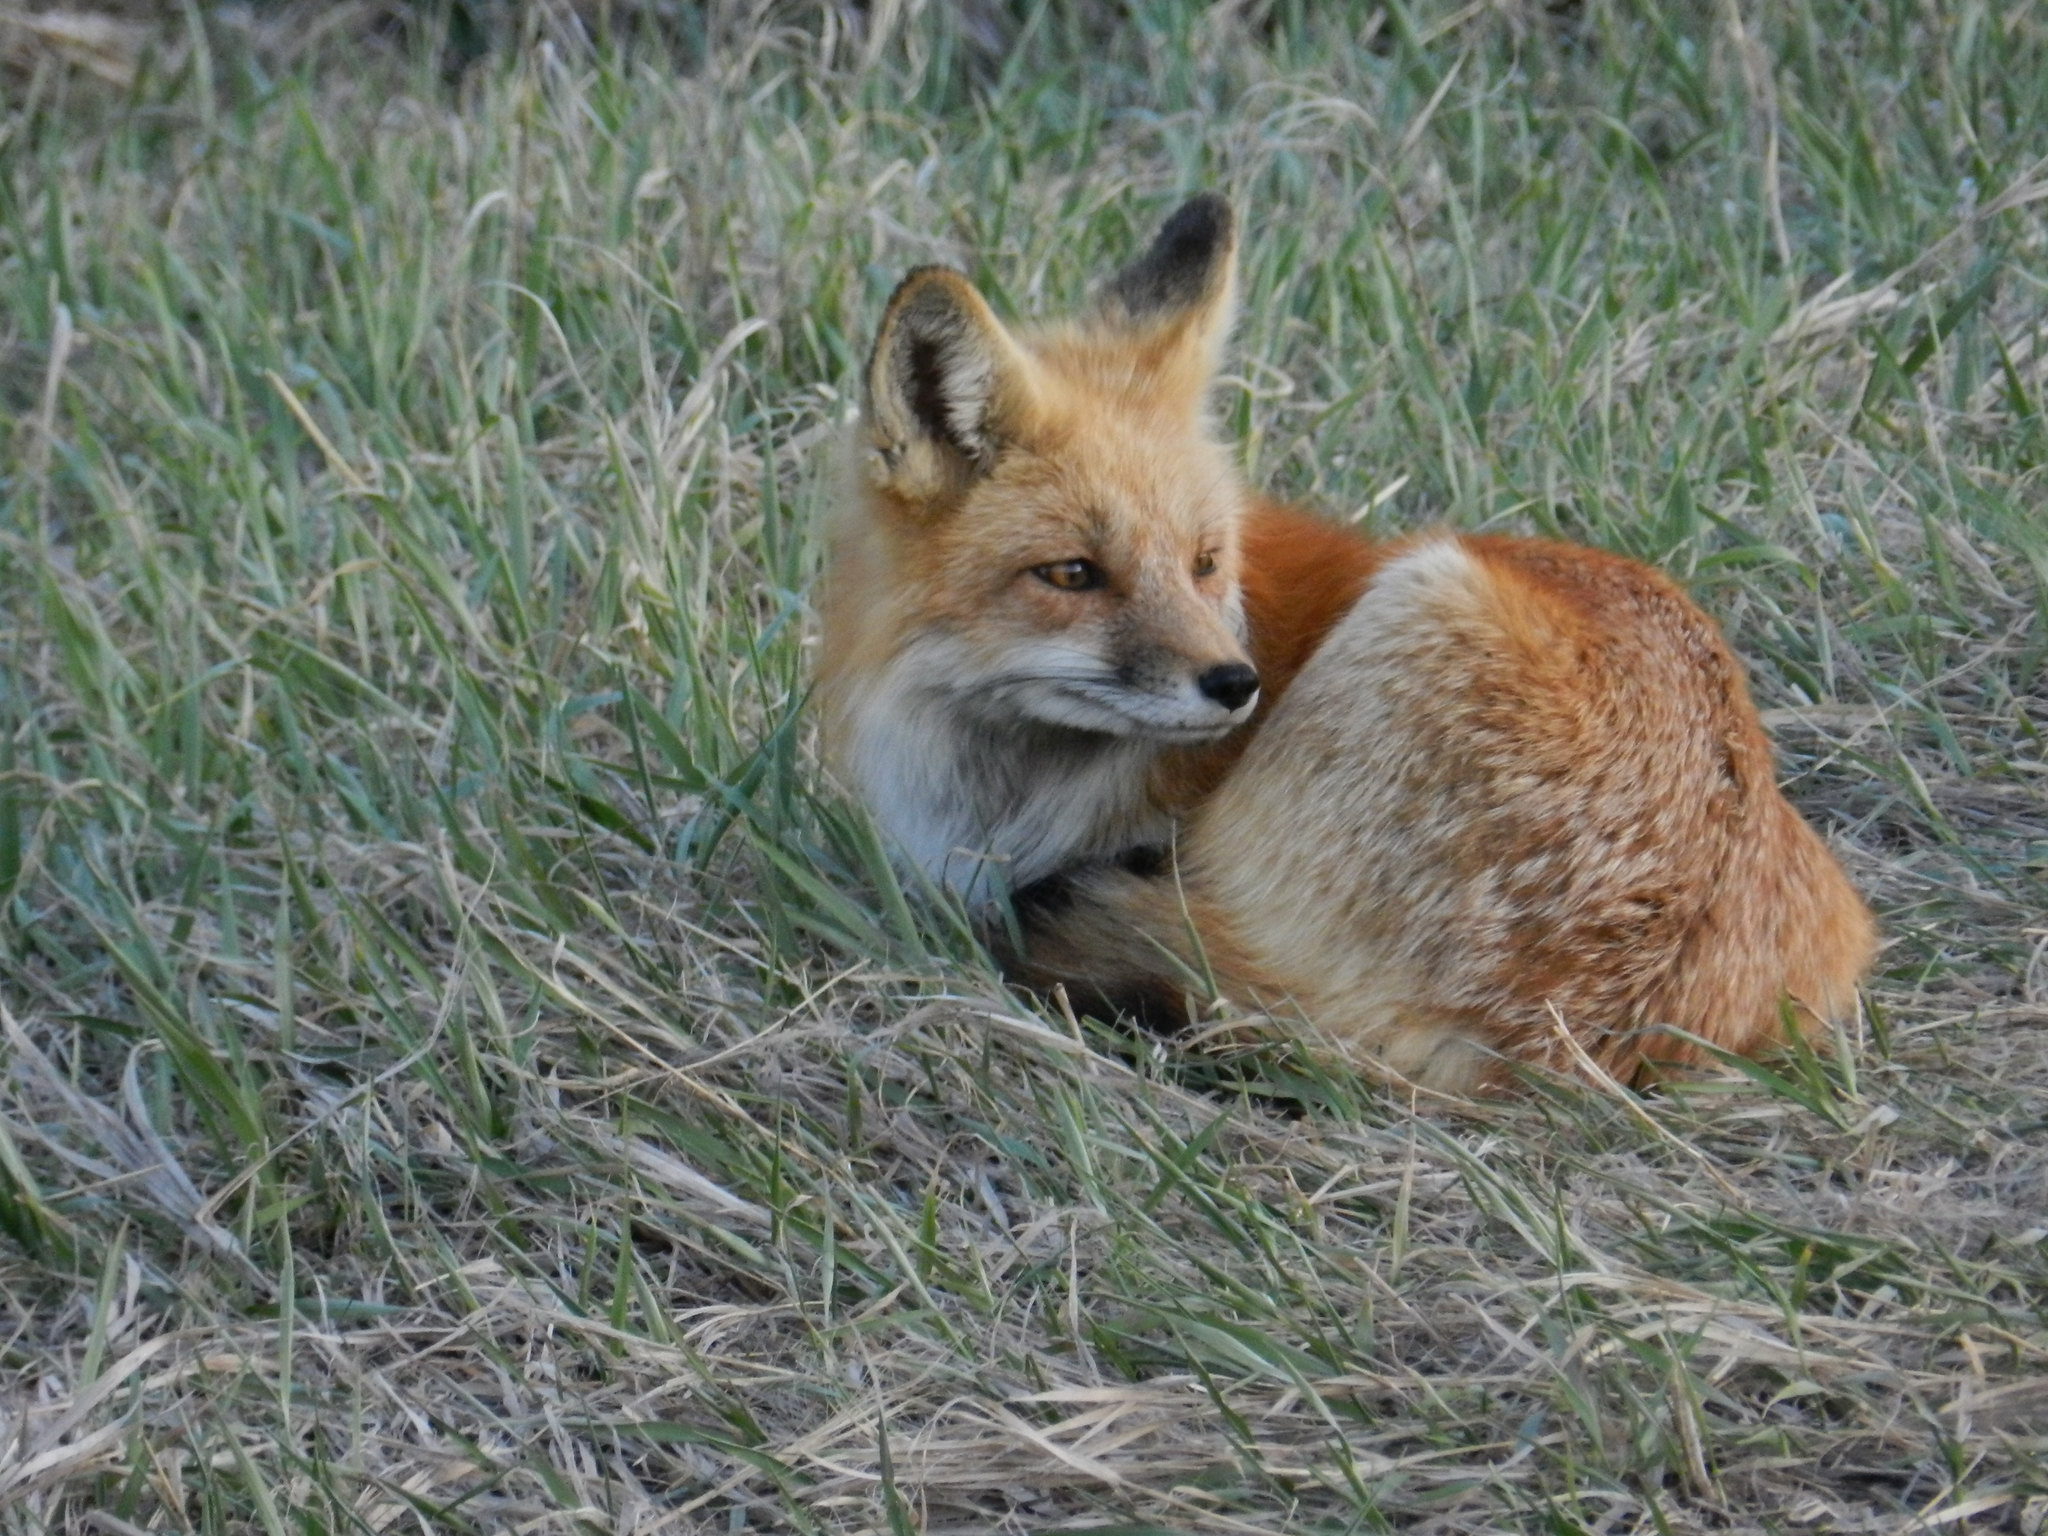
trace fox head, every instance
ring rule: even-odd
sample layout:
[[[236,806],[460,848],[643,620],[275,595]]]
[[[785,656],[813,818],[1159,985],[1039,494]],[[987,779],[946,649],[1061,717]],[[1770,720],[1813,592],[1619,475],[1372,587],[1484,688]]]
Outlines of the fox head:
[[[841,532],[831,602],[862,604],[866,644],[918,662],[922,685],[951,693],[981,716],[1159,742],[1194,742],[1221,735],[1250,714],[1259,686],[1244,640],[1237,543],[1243,493],[1231,457],[1213,436],[1205,403],[1234,314],[1235,228],[1229,204],[1213,195],[1194,198],[1169,219],[1148,252],[1102,286],[1088,312],[1063,324],[1016,332],[1006,327],[964,275],[934,266],[913,271],[890,298],[868,366],[859,439],[858,528]],[[824,658],[827,671],[864,664],[850,655]]]

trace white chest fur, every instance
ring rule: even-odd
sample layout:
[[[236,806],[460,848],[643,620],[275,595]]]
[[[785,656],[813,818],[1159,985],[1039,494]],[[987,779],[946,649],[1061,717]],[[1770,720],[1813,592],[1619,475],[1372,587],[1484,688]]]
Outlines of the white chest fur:
[[[974,903],[988,902],[1002,889],[1019,889],[1075,863],[1166,838],[1169,823],[1149,799],[1148,778],[1160,746],[1142,739],[1071,730],[1003,716],[982,697],[936,678],[937,670],[912,646],[874,681],[846,700],[844,761],[860,794],[903,859]]]

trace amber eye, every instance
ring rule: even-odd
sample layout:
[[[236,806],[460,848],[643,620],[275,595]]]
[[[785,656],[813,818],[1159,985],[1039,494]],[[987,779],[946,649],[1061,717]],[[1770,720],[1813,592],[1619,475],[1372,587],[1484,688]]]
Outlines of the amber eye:
[[[1217,568],[1215,553],[1205,550],[1196,557],[1193,568],[1193,575],[1198,579],[1206,578],[1214,574]]]
[[[1052,563],[1031,568],[1031,574],[1055,588],[1065,591],[1080,591],[1101,588],[1107,584],[1107,577],[1100,567],[1090,561],[1077,559]]]

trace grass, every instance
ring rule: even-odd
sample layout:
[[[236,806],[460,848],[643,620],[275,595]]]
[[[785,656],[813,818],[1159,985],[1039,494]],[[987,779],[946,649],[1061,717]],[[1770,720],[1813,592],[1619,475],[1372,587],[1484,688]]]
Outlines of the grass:
[[[2048,1502],[2048,557],[2042,397],[2048,382],[2048,17],[2024,3],[1169,5],[906,4],[683,9],[621,44],[536,9],[460,78],[362,26],[193,7],[112,75],[11,52],[0,145],[0,1531],[2038,1531]],[[1748,658],[1794,794],[1880,908],[1888,937],[1863,1029],[1643,1100],[1556,1082],[1453,1116],[1320,1071],[1284,1046],[1215,1057],[1034,1009],[1004,991],[958,916],[896,884],[866,822],[821,779],[803,706],[814,533],[868,328],[907,266],[951,260],[1018,314],[1067,309],[1188,190],[1216,186],[1247,213],[1246,310],[1223,403],[1254,479],[1386,532],[1433,522],[1539,530],[1625,550],[1684,576]]]

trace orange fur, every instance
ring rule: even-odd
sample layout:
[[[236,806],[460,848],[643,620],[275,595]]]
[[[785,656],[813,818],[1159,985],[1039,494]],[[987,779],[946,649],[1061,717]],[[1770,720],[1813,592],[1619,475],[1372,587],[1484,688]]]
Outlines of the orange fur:
[[[869,472],[842,509],[827,592],[824,687],[834,751],[912,860],[979,899],[991,861],[1058,890],[1027,905],[1027,976],[1118,996],[1185,990],[1197,976],[1361,1068],[1456,1092],[1497,1086],[1516,1061],[1632,1078],[1651,1066],[1697,1061],[1700,1041],[1750,1053],[1781,1037],[1783,1018],[1834,1019],[1849,1011],[1875,943],[1869,914],[1824,844],[1783,799],[1741,669],[1714,625],[1664,574],[1608,553],[1535,540],[1431,534],[1384,545],[1239,490],[1205,425],[1200,402],[1228,321],[1234,250],[1228,210],[1204,199],[1175,217],[1147,257],[1112,282],[1089,322],[1034,334],[1007,332],[957,275],[914,276],[893,302],[870,374]],[[1203,689],[1248,654],[1261,684],[1256,706],[1204,704]],[[1025,664],[1052,653],[1087,657],[1085,679],[1046,683]],[[1102,582],[1086,591],[1055,591],[1044,574],[1057,561],[1085,561]],[[1138,874],[1119,855],[1173,838],[1171,874]]]

